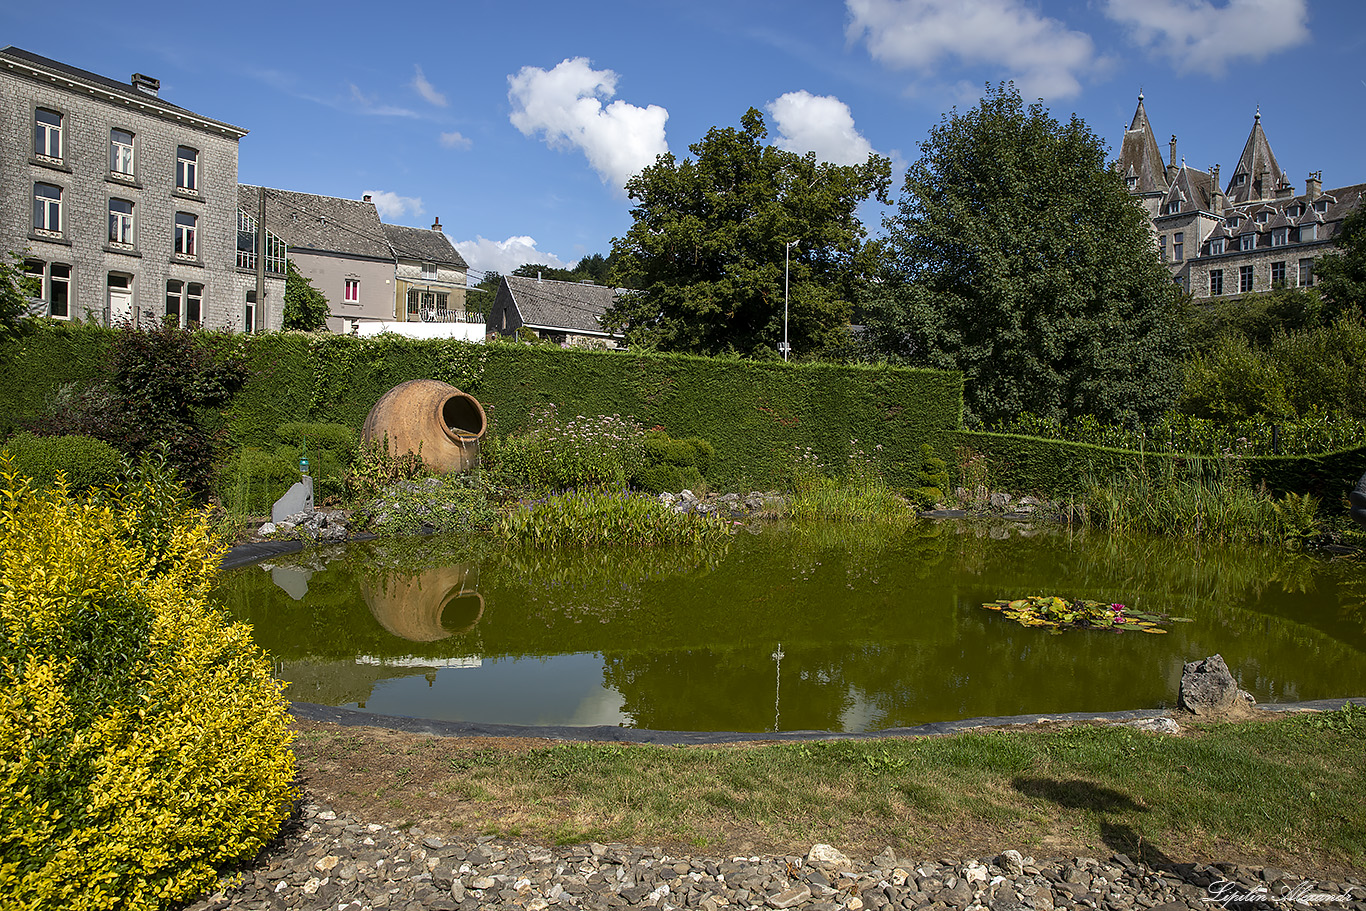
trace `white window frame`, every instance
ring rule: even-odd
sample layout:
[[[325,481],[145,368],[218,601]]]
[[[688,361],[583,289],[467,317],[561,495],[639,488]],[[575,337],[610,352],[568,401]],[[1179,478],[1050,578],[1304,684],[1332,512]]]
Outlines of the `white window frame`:
[[[1239,294],[1252,292],[1255,284],[1255,278],[1254,267],[1249,265],[1239,267]]]
[[[135,172],[135,134],[131,131],[115,127],[110,130],[110,173],[121,177],[132,178]],[[116,133],[125,135],[129,138],[126,143],[116,137]]]
[[[198,215],[187,212],[177,212],[175,216],[174,229],[174,252],[177,257],[195,260],[198,256],[197,231]],[[184,223],[181,219],[188,219],[189,223]]]
[[[1317,223],[1310,223],[1300,227],[1300,234],[1299,238],[1301,242],[1308,242],[1318,240]]]
[[[33,193],[33,229],[36,234],[61,237],[62,233],[64,192],[62,186],[35,181]],[[50,188],[56,191],[55,197],[40,193],[40,188]]]
[[[135,204],[129,200],[110,197],[109,202],[109,243],[132,247],[135,243],[134,223]],[[116,204],[122,204],[127,206],[126,212],[116,210]]]
[[[1271,287],[1275,288],[1278,284],[1282,286],[1286,286],[1286,262],[1281,261],[1271,263],[1270,270]]]
[[[1289,227],[1281,227],[1272,229],[1271,236],[1271,245],[1274,247],[1284,246],[1288,244],[1289,231]]]
[[[37,107],[34,114],[34,136],[33,153],[35,157],[58,162],[63,161],[63,137],[64,115],[61,111],[49,108]],[[57,123],[53,124],[39,119],[43,114],[49,114],[56,118]]]
[[[1240,236],[1239,250],[1245,252],[1255,250],[1256,235],[1251,233]]]
[[[1173,261],[1178,262],[1183,262],[1184,246],[1184,232],[1176,232],[1173,236]]]
[[[72,287],[72,267],[69,263],[49,262],[33,258],[23,260],[22,268],[24,279],[38,282],[37,295],[34,300],[47,304],[47,315],[56,319],[67,320],[71,319]]]
[[[344,295],[343,300],[345,303],[358,304],[360,300],[360,279],[344,279]]]
[[[1208,273],[1210,296],[1223,296],[1223,269],[1214,269]]]
[[[1222,255],[1225,251],[1225,238],[1218,238],[1210,240],[1210,255]]]
[[[436,264],[423,262],[420,267],[420,275],[423,280],[436,280],[438,276],[438,268]]]
[[[1299,260],[1297,272],[1297,277],[1298,287],[1313,287],[1313,258],[1305,258]]]
[[[247,290],[245,294],[243,331],[249,335],[257,331],[256,310],[257,312],[256,294],[255,290]]]
[[[178,144],[176,154],[176,189],[191,193],[198,193],[198,186],[197,175],[200,151],[191,147]],[[192,153],[187,157],[182,153],[186,152]]]

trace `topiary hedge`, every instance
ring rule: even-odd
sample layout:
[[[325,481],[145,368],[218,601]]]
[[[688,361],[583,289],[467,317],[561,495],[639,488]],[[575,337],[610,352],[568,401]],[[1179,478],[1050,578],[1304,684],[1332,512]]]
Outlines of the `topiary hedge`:
[[[5,441],[2,448],[9,452],[14,468],[29,478],[39,487],[51,487],[61,474],[69,490],[79,492],[114,483],[118,480],[121,468],[122,454],[108,444],[90,437],[77,435],[41,437],[28,433],[20,433]]]
[[[292,808],[294,767],[282,688],[244,625],[226,623],[204,600],[217,563],[204,513],[161,518],[172,500],[152,483],[78,500],[63,486],[40,492],[0,460],[0,683],[0,891],[6,907],[41,909],[156,909],[194,897],[215,882],[218,868],[235,859],[251,857],[272,838]]]

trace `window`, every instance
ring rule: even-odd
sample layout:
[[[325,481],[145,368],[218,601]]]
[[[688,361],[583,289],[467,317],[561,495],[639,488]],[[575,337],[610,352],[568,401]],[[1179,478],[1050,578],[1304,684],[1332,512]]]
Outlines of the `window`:
[[[1166,235],[1159,235],[1159,244],[1160,256],[1163,262],[1167,262],[1167,239]]]
[[[1271,283],[1273,288],[1281,288],[1286,286],[1286,263],[1283,261],[1271,263]]]
[[[168,280],[166,288],[166,304],[165,315],[168,321],[179,327],[196,328],[201,324],[203,295],[203,285],[198,283],[187,283],[177,280]]]
[[[1267,211],[1262,211],[1257,214],[1255,221],[1259,224],[1266,224],[1270,218],[1270,213]]]
[[[437,279],[437,265],[430,263],[421,263],[421,278],[425,280],[433,280]]]
[[[1175,199],[1167,204],[1165,214],[1178,214],[1181,210],[1181,199]]]
[[[345,279],[344,302],[349,303],[359,303],[359,290],[360,282],[356,279]]]
[[[237,242],[236,267],[240,269],[256,271],[257,225],[255,219],[240,208],[237,211]],[[265,261],[265,270],[269,273],[286,274],[286,245],[277,235],[267,229],[266,234]]]
[[[248,334],[254,333],[256,329],[255,312],[256,314],[256,292],[253,290],[247,290],[245,297],[244,322],[244,332]]]
[[[1326,213],[1328,209],[1328,200],[1324,199],[1321,199],[1316,201],[1314,205],[1315,211],[1322,213]]]
[[[119,199],[109,199],[109,240],[111,244],[118,244],[130,246],[134,244],[133,202]]]
[[[134,136],[131,132],[119,129],[112,129],[110,136],[110,173],[130,178],[134,176]]]
[[[1253,291],[1253,279],[1254,271],[1251,265],[1239,267],[1239,289],[1240,293],[1247,293]]]
[[[1298,268],[1299,287],[1311,287],[1313,284],[1313,260],[1307,258],[1299,260]]]
[[[63,149],[62,142],[63,118],[60,112],[38,107],[35,112],[34,143],[33,151],[35,156],[50,160],[61,161]]]
[[[195,258],[197,254],[197,216],[190,213],[178,212],[175,217],[175,226],[174,249],[176,256],[184,258]]]
[[[1241,186],[1245,185],[1248,176],[1244,173],[1235,174],[1234,181],[1234,186]]]
[[[46,303],[48,315],[60,319],[70,319],[70,309],[71,265],[62,263],[46,263],[42,260],[28,259],[23,264],[24,280],[27,286],[26,292],[36,299]]]
[[[185,146],[179,146],[177,150],[176,167],[176,189],[192,192],[197,192],[198,150]]]
[[[1249,233],[1241,236],[1240,239],[1240,251],[1250,251],[1255,249],[1256,235]]]
[[[1300,242],[1313,241],[1317,239],[1317,224],[1308,224],[1300,227],[1299,232],[1299,238]]]
[[[58,186],[38,182],[34,185],[33,228],[35,233],[60,237],[62,228],[62,188]]]
[[[1180,263],[1183,259],[1183,232],[1176,232],[1173,237],[1173,260]]]
[[[1219,296],[1223,294],[1223,269],[1209,271],[1209,292],[1211,296]]]
[[[1273,247],[1286,245],[1288,242],[1289,227],[1280,227],[1272,230],[1271,235],[1271,242]]]
[[[1210,255],[1219,255],[1225,253],[1225,244],[1226,242],[1224,238],[1211,239],[1209,250]]]

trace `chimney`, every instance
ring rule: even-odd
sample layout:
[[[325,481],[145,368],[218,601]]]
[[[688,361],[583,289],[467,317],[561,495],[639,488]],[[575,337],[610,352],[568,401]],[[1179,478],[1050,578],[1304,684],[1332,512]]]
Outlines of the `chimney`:
[[[153,97],[158,97],[160,85],[160,80],[140,73],[133,73],[130,81],[132,86],[140,91]]]
[[[1321,171],[1316,171],[1310,173],[1306,183],[1306,194],[1311,202],[1316,200],[1322,194]]]
[[[1175,134],[1171,135],[1169,150],[1170,148],[1169,163],[1167,169],[1168,180],[1174,180],[1177,172],[1177,161],[1176,156],[1177,138]]]
[[[370,203],[372,202],[372,196],[369,194],[365,194],[363,197],[363,202]]]
[[[1211,167],[1210,173],[1212,184],[1211,205],[1212,203],[1213,213],[1217,216],[1222,216],[1225,202],[1225,195],[1222,187],[1220,183],[1220,166],[1216,164]]]
[[[442,231],[442,227],[439,220],[439,216],[436,216],[430,230],[441,232]]]

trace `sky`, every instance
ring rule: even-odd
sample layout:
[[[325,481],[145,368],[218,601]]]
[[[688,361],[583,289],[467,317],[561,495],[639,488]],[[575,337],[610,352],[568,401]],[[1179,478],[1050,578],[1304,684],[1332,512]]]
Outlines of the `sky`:
[[[603,0],[599,2],[329,2],[143,3],[130,14],[117,4],[69,0],[56,20],[45,4],[6,3],[0,11],[0,46],[11,45],[119,80],[138,72],[160,79],[162,99],[251,131],[239,144],[239,182],[354,199],[371,194],[385,222],[429,228],[436,217],[479,280],[481,270],[509,271],[528,261],[568,267],[586,254],[607,254],[632,223],[625,182],[667,150],[680,158],[712,127],[735,127],[750,106],[763,112],[772,143],[849,164],[874,152],[892,159],[894,199],[906,166],[919,158],[921,144],[947,111],[974,107],[986,84],[1012,79],[1028,102],[1039,98],[1060,122],[1077,113],[1116,155],[1141,93],[1164,156],[1173,133],[1186,164],[1231,175],[1258,110],[1277,160],[1301,191],[1308,173],[1321,170],[1325,189],[1366,181],[1366,0],[678,0]],[[871,234],[879,234],[885,210],[870,203],[861,211]]]

